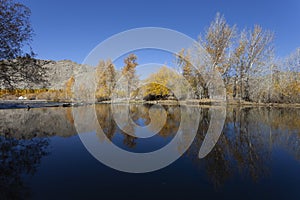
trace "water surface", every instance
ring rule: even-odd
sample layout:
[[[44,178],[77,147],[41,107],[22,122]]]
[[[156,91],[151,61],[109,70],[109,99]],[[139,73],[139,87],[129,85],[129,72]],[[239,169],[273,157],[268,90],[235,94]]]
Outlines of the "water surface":
[[[122,115],[124,110],[129,111],[129,116],[136,125],[131,125],[125,120],[123,124],[117,123],[110,105],[96,105],[96,111],[97,119],[106,137],[96,132],[84,132],[78,134],[94,134],[99,144],[110,141],[118,147],[127,151],[139,153],[155,151],[170,143],[177,134],[181,120],[182,109],[188,109],[191,115],[199,115],[200,119],[197,133],[190,148],[176,161],[167,167],[154,172],[138,174],[126,173],[112,169],[96,160],[84,147],[74,126],[74,119],[72,113],[72,108],[60,108],[10,109],[0,110],[0,199],[53,199],[112,198],[125,199],[198,198],[255,199],[259,198],[286,199],[300,199],[300,193],[300,126],[300,109],[292,108],[242,107],[226,107],[226,118],[222,133],[212,151],[205,158],[199,159],[199,150],[206,135],[211,119],[210,107],[202,107],[184,108],[177,106],[165,106],[156,108],[152,114],[157,117],[150,120],[149,113],[150,105],[121,105],[117,108],[120,114],[120,119],[125,119]],[[166,122],[158,133],[148,138],[138,138],[125,133],[129,131],[138,135],[136,126],[144,127],[151,123],[148,132],[155,131],[160,124],[160,117],[164,109],[167,115]],[[89,128],[89,120],[83,113],[89,107],[79,107],[73,109],[81,109],[83,123]],[[180,143],[177,151],[181,150]],[[185,130],[187,135],[190,130]]]

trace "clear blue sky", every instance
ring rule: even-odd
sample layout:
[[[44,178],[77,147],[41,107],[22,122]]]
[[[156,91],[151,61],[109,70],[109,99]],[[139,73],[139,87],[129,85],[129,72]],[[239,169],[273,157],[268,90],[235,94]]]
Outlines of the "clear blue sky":
[[[86,0],[82,1],[68,0],[18,0],[22,3],[28,6],[32,12],[31,20],[35,33],[34,39],[32,44],[34,51],[38,54],[37,58],[54,60],[69,59],[81,63],[90,51],[102,41],[115,34],[133,28],[149,26],[155,26],[169,28],[182,32],[195,39],[207,28],[217,12],[219,12],[224,15],[229,24],[236,24],[240,30],[246,27],[253,27],[254,24],[260,24],[265,28],[274,31],[276,36],[275,41],[276,52],[278,56],[285,56],[300,46],[300,0],[249,0],[245,1],[241,0],[184,0],[179,1],[173,0],[153,0],[149,1],[135,0],[109,0],[105,1],[97,0]]]

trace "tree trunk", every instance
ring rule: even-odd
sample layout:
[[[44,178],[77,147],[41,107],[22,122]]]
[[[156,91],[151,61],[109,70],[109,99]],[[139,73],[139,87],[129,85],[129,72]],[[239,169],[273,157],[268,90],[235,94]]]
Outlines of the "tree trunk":
[[[202,97],[205,98],[209,99],[209,93],[207,84],[206,83],[203,87],[203,93]]]
[[[236,96],[237,89],[236,84],[237,78],[235,75],[234,79],[233,88],[233,98],[237,97]]]
[[[250,79],[246,78],[244,88],[244,93],[243,100],[248,101],[250,101],[250,93],[249,88],[250,90],[249,85],[249,80]]]

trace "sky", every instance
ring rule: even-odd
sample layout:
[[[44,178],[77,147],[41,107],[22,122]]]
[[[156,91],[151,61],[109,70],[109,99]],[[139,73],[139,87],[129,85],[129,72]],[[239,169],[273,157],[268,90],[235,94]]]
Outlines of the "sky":
[[[82,1],[66,0],[18,0],[31,9],[31,22],[35,33],[32,44],[33,49],[37,54],[37,58],[43,59],[60,60],[66,59],[81,63],[93,48],[111,36],[130,29],[144,27],[160,27],[172,29],[183,33],[195,39],[201,34],[204,34],[210,23],[214,18],[217,12],[223,14],[230,25],[236,24],[239,30],[246,28],[250,28],[257,24],[275,33],[275,46],[277,56],[282,57],[286,56],[300,47],[300,0],[249,0],[245,1],[241,0],[153,0],[147,0],[143,1],[139,0],[109,0],[105,1],[97,0],[86,0]],[[150,56],[143,61],[140,57],[140,62],[144,63],[152,61]]]

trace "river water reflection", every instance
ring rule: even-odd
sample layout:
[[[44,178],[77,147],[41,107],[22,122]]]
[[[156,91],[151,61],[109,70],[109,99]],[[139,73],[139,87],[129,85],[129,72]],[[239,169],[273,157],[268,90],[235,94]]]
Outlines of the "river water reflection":
[[[199,151],[210,125],[212,107],[194,107],[184,108],[177,106],[164,106],[153,109],[150,117],[149,112],[151,105],[120,105],[113,108],[118,110],[119,115],[115,116],[110,105],[100,104],[95,107],[97,120],[106,137],[97,130],[93,133],[82,132],[78,134],[95,134],[98,143],[110,142],[124,150],[137,153],[143,153],[157,150],[169,144],[178,132],[182,118],[182,109],[188,109],[191,115],[199,116],[198,129],[191,145],[179,159],[165,168],[151,173],[135,174],[120,172],[103,165],[92,156],[84,147],[75,129],[72,108],[49,108],[23,109],[10,109],[0,110],[0,199],[11,199],[28,198],[33,199],[74,198],[121,198],[125,199],[182,198],[210,198],[247,199],[262,198],[285,199],[289,198],[296,199],[300,198],[300,145],[300,108],[238,107],[227,107],[225,123],[221,134],[211,152],[203,158],[199,159]],[[82,113],[82,122],[88,130],[91,121],[85,113],[90,107],[73,108]],[[138,133],[137,127],[147,127],[145,134],[157,133],[150,137],[140,138],[135,136],[143,133]],[[186,143],[184,141],[177,146],[177,152],[183,151]],[[192,130],[184,129],[185,139],[189,141],[189,134]],[[187,127],[193,127],[195,121],[190,120]],[[166,120],[162,122],[161,117],[166,114]],[[127,122],[129,117],[133,123]]]

